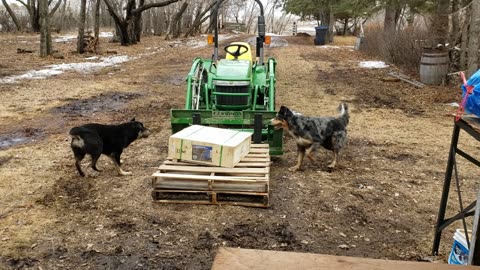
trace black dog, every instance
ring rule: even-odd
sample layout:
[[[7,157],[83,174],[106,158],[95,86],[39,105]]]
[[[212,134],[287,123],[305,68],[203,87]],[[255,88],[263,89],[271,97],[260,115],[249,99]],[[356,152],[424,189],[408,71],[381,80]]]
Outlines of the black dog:
[[[149,137],[150,132],[141,122],[135,121],[135,118],[128,122],[117,125],[87,124],[77,127],[72,128],[69,134],[72,136],[71,145],[76,161],[75,165],[79,173],[82,177],[85,176],[81,168],[80,163],[87,153],[92,157],[91,168],[96,171],[101,172],[96,166],[97,161],[102,154],[104,154],[111,158],[117,170],[119,175],[130,175],[130,172],[126,172],[121,169],[120,157],[124,149],[137,139]]]
[[[290,134],[296,141],[298,150],[297,160],[297,164],[288,170],[295,172],[300,169],[305,153],[311,161],[314,161],[313,152],[320,146],[333,151],[334,155],[334,159],[328,168],[333,169],[336,165],[338,154],[342,149],[346,141],[347,135],[347,131],[346,127],[349,122],[349,116],[348,105],[341,102],[338,108],[340,115],[337,117],[309,117],[296,113],[284,106],[281,106],[280,110],[275,118],[271,120],[272,125],[277,129],[282,128]]]

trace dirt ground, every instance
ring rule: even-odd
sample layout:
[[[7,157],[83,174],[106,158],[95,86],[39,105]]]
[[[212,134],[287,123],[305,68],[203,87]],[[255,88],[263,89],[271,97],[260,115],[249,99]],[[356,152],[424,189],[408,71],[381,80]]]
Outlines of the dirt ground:
[[[277,106],[285,105],[306,115],[334,115],[340,101],[350,104],[349,142],[341,157],[339,168],[332,172],[326,170],[332,154],[320,149],[316,165],[306,161],[301,172],[291,173],[285,169],[295,164],[296,148],[292,139],[285,138],[285,155],[273,158],[271,172],[271,207],[264,209],[233,206],[207,206],[152,203],[150,182],[152,174],[166,157],[168,138],[170,134],[169,111],[173,108],[182,108],[185,100],[185,78],[194,57],[211,57],[212,48],[187,46],[185,42],[166,41],[159,37],[144,37],[141,44],[125,48],[102,39],[102,49],[116,50],[119,55],[128,55],[137,59],[90,73],[69,72],[45,79],[29,80],[0,84],[0,249],[0,268],[67,269],[210,269],[218,246],[236,247],[416,261],[431,260],[444,263],[451,248],[453,232],[461,223],[456,223],[444,233],[439,257],[429,258],[452,130],[454,108],[445,104],[461,99],[457,85],[418,89],[408,83],[384,81],[389,71],[403,72],[394,66],[384,69],[366,69],[358,67],[358,61],[373,60],[343,45],[353,45],[354,40],[337,38],[336,43],[342,47],[314,47],[312,37],[280,37],[282,46],[267,48],[266,55],[277,58]],[[118,123],[133,118],[144,122],[154,133],[148,138],[136,142],[124,151],[124,168],[133,172],[132,176],[118,177],[110,160],[104,157],[99,159],[100,174],[86,168],[87,177],[81,179],[76,172],[68,134],[71,127],[89,122]],[[74,55],[75,42],[55,43],[55,47],[66,59],[40,59],[36,54],[16,54],[16,48],[37,49],[37,37],[31,35],[15,36],[2,34],[0,38],[0,79],[52,64],[84,62],[86,56]],[[466,201],[474,197],[478,183],[478,170],[460,159],[461,183]],[[480,149],[473,139],[461,135],[460,147],[475,150]],[[449,214],[458,209],[457,203],[451,204]],[[452,191],[452,202],[458,200]],[[249,39],[241,35],[237,39]]]

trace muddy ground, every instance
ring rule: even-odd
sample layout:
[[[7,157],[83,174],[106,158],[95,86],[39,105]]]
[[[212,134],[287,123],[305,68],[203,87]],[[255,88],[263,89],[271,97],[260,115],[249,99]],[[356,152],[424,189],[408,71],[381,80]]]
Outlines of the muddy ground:
[[[152,174],[166,157],[169,132],[169,110],[184,106],[185,77],[195,56],[210,58],[213,48],[188,46],[186,42],[168,42],[159,37],[144,37],[140,45],[125,47],[102,40],[103,53],[110,49],[137,59],[89,73],[69,72],[45,79],[29,80],[0,84],[0,249],[0,268],[65,269],[209,269],[220,246],[317,253],[401,260],[445,262],[451,247],[454,228],[461,228],[457,222],[444,233],[439,257],[429,258],[452,130],[454,108],[445,104],[459,100],[460,96],[456,85],[418,89],[408,83],[384,81],[389,71],[403,72],[394,66],[384,69],[362,69],[357,62],[372,59],[343,45],[353,45],[354,40],[337,38],[336,43],[343,47],[322,48],[313,46],[313,37],[282,37],[281,46],[266,49],[266,55],[277,58],[277,106],[286,105],[306,115],[334,115],[339,102],[344,101],[350,104],[349,142],[335,171],[326,170],[332,154],[320,149],[315,165],[306,160],[302,171],[293,174],[285,169],[295,164],[296,148],[292,139],[285,138],[285,155],[273,158],[271,172],[271,207],[267,209],[227,206],[178,205],[152,203],[150,182]],[[77,174],[69,144],[68,129],[87,122],[118,123],[133,117],[145,123],[154,132],[149,138],[135,142],[123,153],[124,168],[133,172],[132,176],[118,177],[110,160],[102,156],[99,162],[102,174],[85,168],[88,177],[82,178]],[[75,42],[55,43],[55,47],[66,59],[39,59],[36,54],[16,54],[16,48],[37,49],[36,36],[1,35],[0,79],[52,64],[88,61],[73,53]],[[466,200],[474,198],[478,182],[478,171],[460,159],[461,186]],[[460,145],[465,149],[478,150],[478,143],[463,135]],[[452,191],[450,214],[457,209],[456,196]],[[244,35],[235,39],[248,40]]]

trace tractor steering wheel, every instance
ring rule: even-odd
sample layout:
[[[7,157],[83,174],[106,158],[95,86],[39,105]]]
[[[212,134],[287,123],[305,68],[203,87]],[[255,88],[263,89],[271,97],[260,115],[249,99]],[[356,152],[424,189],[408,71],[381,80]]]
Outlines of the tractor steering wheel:
[[[224,49],[227,53],[231,54],[234,58],[234,59],[238,59],[238,57],[248,52],[248,47],[242,44],[230,44],[226,46],[225,45]],[[228,50],[231,48],[233,48],[232,50]],[[241,50],[244,49],[243,51]]]

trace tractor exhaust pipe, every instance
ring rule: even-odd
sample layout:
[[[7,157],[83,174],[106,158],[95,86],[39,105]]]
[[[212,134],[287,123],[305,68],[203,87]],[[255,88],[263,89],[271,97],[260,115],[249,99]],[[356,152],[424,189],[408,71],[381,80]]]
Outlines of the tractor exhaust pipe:
[[[264,51],[263,46],[265,39],[266,30],[264,14],[264,10],[263,5],[260,0],[255,0],[255,2],[259,5],[260,9],[260,17],[259,15],[257,20],[258,28],[258,35],[256,45],[256,56],[258,57],[260,66],[261,65],[263,65],[264,61],[263,62],[264,55]]]
[[[214,20],[215,27],[214,28],[214,50],[213,61],[216,62],[218,61],[218,14],[220,6],[220,4],[225,0],[217,0],[216,3],[215,13]]]

